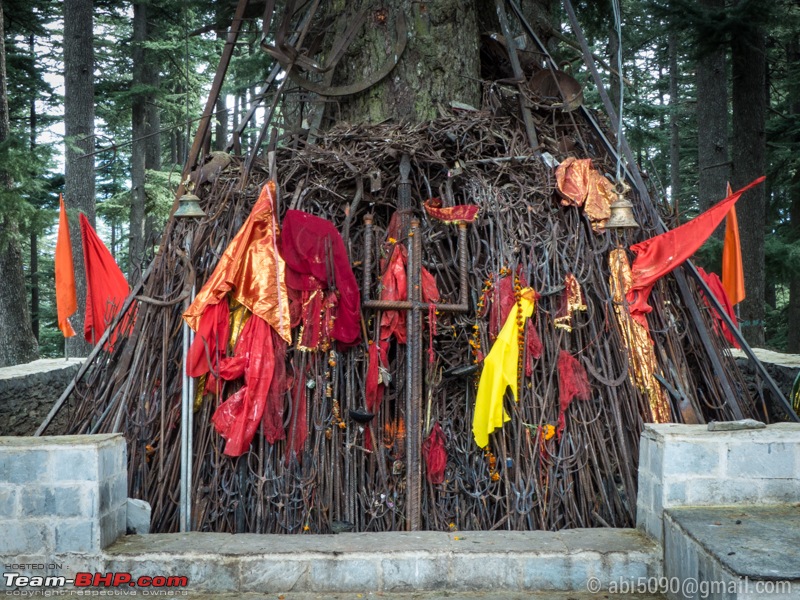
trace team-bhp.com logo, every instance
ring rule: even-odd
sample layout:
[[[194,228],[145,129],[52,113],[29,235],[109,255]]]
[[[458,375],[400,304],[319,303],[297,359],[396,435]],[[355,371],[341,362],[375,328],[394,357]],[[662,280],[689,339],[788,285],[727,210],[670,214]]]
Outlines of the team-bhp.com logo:
[[[87,572],[78,572],[73,579],[54,575],[42,576],[31,576],[13,572],[3,574],[7,587],[28,588],[57,588],[71,585],[77,588],[88,588],[92,587],[107,588],[133,587],[146,588],[182,588],[188,586],[188,578],[184,576],[140,576],[135,578],[128,572],[93,573]]]

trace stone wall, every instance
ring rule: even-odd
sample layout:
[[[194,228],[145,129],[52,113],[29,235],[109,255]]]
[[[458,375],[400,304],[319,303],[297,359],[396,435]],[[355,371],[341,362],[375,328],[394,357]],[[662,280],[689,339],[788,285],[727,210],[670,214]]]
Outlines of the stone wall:
[[[786,398],[791,400],[790,396],[794,381],[800,371],[800,355],[781,353],[759,348],[752,348],[753,352],[757,356]],[[755,367],[742,350],[731,349],[731,353],[740,369],[745,379],[751,397],[757,397],[757,388],[761,382],[761,378]],[[782,411],[778,411],[779,416]]]
[[[663,509],[685,506],[702,506],[744,504],[772,504],[797,502],[800,498],[800,423],[780,423],[754,430],[710,432],[705,425],[659,424],[646,424],[640,445],[637,509],[637,526],[659,542],[663,539]]]
[[[55,402],[78,371],[83,359],[43,359],[16,366],[0,368],[0,436],[24,436],[33,434],[49,412]],[[65,429],[66,411],[62,411],[45,433],[53,435],[64,433]]]
[[[108,435],[41,437],[0,437],[0,564],[5,565],[5,572],[18,572],[26,576],[61,575],[70,578],[78,571],[94,571],[100,567],[100,551],[126,532],[127,479],[125,442],[121,433]],[[6,583],[0,580],[0,591]]]

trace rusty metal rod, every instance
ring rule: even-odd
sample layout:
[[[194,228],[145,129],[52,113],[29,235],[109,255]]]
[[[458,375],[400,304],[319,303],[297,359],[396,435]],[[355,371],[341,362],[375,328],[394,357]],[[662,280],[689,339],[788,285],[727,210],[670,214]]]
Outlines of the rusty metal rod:
[[[368,306],[366,302],[370,296],[371,278],[372,249],[373,241],[373,214],[366,214],[363,220],[365,228],[364,237],[364,256],[363,263],[364,271],[362,285],[362,306],[369,308],[381,308]]]
[[[534,152],[539,146],[539,144],[531,111],[527,104],[521,88],[525,83],[525,77],[520,64],[515,42],[510,29],[506,12],[504,7],[503,0],[496,0],[496,9],[503,34],[505,38],[509,57],[515,79],[517,80],[517,85],[519,89],[519,102],[525,128],[529,143]]]
[[[421,293],[421,237],[418,219],[414,218],[410,224],[408,248],[408,296],[413,304],[407,325],[407,350],[411,376],[407,384],[407,422],[406,455],[407,499],[406,504],[407,530],[418,531],[421,527],[421,443],[422,384],[421,367],[422,360]]]
[[[406,301],[369,300],[362,303],[363,308],[390,310],[400,310],[427,309],[432,303]],[[439,304],[433,303],[434,308],[437,310],[451,312],[468,312],[469,309],[468,304],[449,304],[445,303]]]

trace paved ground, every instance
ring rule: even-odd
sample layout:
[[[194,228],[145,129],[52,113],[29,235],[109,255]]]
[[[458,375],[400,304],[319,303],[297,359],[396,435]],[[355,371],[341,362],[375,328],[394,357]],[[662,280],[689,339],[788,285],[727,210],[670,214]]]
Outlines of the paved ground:
[[[274,595],[246,594],[193,595],[186,596],[193,600],[350,600],[612,600],[623,597],[628,600],[663,600],[665,596],[655,595],[640,595],[634,594],[612,595],[602,591],[594,594],[587,592],[551,592],[527,593],[483,592],[479,593],[449,592],[433,592],[402,594],[378,593],[356,594],[296,594]]]

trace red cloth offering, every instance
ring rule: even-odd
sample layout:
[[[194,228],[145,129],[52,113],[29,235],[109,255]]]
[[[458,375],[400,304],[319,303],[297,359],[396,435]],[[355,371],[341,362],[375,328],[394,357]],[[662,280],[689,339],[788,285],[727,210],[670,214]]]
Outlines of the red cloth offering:
[[[235,353],[236,357],[246,359],[236,364],[243,364],[245,385],[221,404],[212,417],[212,422],[217,430],[227,442],[224,451],[227,456],[239,456],[245,453],[248,449],[264,413],[268,394],[273,377],[275,356],[274,357],[272,328],[260,316],[252,315],[247,321],[237,342]],[[281,423],[276,440],[285,436],[282,425],[282,412],[278,419]],[[270,428],[269,434],[276,433]],[[267,423],[265,423],[265,433],[267,433]],[[276,419],[270,419],[270,425]]]
[[[649,295],[656,281],[685,262],[710,236],[742,194],[764,181],[766,177],[760,177],[743,188],[732,194],[692,220],[672,230],[634,245],[630,248],[636,255],[632,268],[632,285],[626,296],[632,317],[643,326],[647,327],[646,314],[653,310],[648,304]]]
[[[340,347],[345,348],[358,344],[361,340],[360,317],[360,291],[351,267],[343,240],[333,224],[329,221],[298,210],[288,210],[283,221],[279,245],[281,255],[286,265],[286,286],[291,289],[309,292],[335,287],[337,294],[335,301],[336,308],[333,312],[335,318],[331,336],[339,342]],[[328,281],[331,269],[334,281]]]
[[[207,307],[200,319],[200,325],[187,355],[187,374],[192,377],[199,377],[211,371],[219,373],[219,365],[226,353],[226,348],[230,334],[229,329],[229,319],[230,313],[227,300],[224,299],[218,303]]]
[[[590,398],[591,390],[586,372],[580,362],[567,352],[562,350],[559,354],[557,362],[557,367],[559,379],[559,410],[558,425],[556,433],[559,439],[566,425],[565,414],[573,399],[586,400]]]
[[[429,435],[423,443],[422,452],[426,467],[426,478],[432,484],[437,485],[443,483],[447,459],[447,452],[445,446],[445,436],[439,423],[435,423]]]
[[[399,244],[394,246],[388,265],[382,277],[381,286],[380,300],[397,301],[407,301],[407,277],[406,273],[407,261],[407,255],[405,247]],[[381,316],[380,336],[382,341],[394,336],[398,343],[406,344],[406,310],[385,310]]]
[[[698,267],[698,271],[714,295],[722,305],[725,311],[734,323],[738,322],[733,306],[720,278],[716,273],[707,273],[702,267]],[[704,298],[708,306],[712,308],[716,327],[720,328],[727,342],[736,348],[740,348],[739,344],[720,314],[712,306],[708,299]]]

